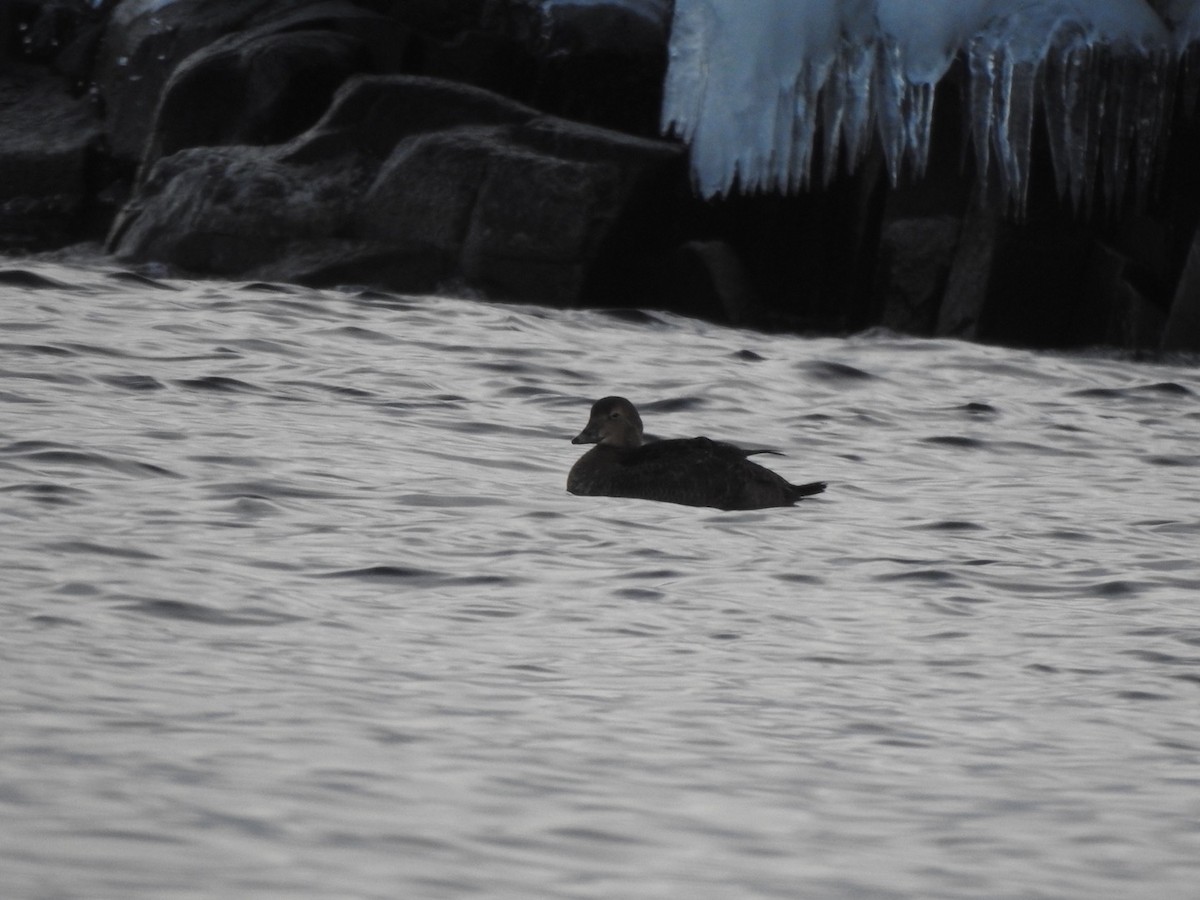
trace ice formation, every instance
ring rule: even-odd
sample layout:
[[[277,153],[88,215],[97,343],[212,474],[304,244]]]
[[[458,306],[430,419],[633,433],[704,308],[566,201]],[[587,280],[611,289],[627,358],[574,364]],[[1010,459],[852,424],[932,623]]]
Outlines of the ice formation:
[[[740,189],[791,192],[811,184],[817,149],[824,163],[820,174],[827,182],[837,170],[839,154],[852,169],[878,134],[893,184],[905,168],[920,176],[928,160],[935,88],[957,57],[966,61],[965,108],[979,173],[994,169],[1005,200],[1015,212],[1023,210],[1028,186],[1032,137],[1037,111],[1044,115],[1059,192],[1079,209],[1089,209],[1098,186],[1109,205],[1119,205],[1131,180],[1141,191],[1148,182],[1171,96],[1171,65],[1187,45],[1200,39],[1200,0],[1158,0],[1154,9],[1144,0],[676,0],[662,123],[690,144],[697,191],[708,198]]]

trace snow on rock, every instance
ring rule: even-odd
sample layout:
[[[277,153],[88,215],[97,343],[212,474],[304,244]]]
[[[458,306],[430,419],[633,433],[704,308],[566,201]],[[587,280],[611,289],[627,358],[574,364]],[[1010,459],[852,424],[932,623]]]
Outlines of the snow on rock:
[[[676,0],[662,124],[691,144],[695,187],[706,198],[740,190],[792,192],[809,185],[819,136],[825,182],[836,172],[839,151],[852,168],[877,133],[894,184],[905,168],[920,176],[928,158],[935,88],[957,57],[966,60],[967,110],[979,173],[995,168],[1004,198],[1015,212],[1023,210],[1029,178],[1031,141],[1036,114],[1040,109],[1049,131],[1058,189],[1079,209],[1089,208],[1098,189],[1112,206],[1120,204],[1131,174],[1140,192],[1150,176],[1155,146],[1162,133],[1174,56],[1200,36],[1200,0],[1159,0],[1160,15],[1143,0]]]

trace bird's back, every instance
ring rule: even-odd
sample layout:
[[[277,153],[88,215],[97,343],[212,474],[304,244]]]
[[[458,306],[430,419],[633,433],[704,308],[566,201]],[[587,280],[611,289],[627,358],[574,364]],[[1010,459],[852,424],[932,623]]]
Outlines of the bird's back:
[[[825,485],[819,482],[803,485],[792,485],[776,473],[747,459],[749,452],[729,444],[699,437],[688,439],[665,440],[630,448],[597,445],[576,462],[568,477],[568,491],[582,495],[627,497],[730,510],[790,506],[803,497],[822,492]]]

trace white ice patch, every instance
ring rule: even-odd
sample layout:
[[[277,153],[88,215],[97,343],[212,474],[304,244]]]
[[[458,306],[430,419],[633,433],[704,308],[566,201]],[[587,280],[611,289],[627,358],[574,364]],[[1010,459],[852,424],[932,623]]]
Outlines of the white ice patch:
[[[1200,34],[1200,0],[1164,0],[1159,4],[1174,33],[1144,0],[676,0],[662,124],[691,144],[696,189],[706,198],[728,193],[737,185],[744,191],[795,191],[812,183],[817,136],[822,136],[823,177],[827,182],[836,171],[839,152],[852,169],[876,134],[880,138],[893,184],[906,166],[919,176],[927,165],[935,87],[957,57],[966,60],[967,112],[980,173],[994,166],[1005,198],[1017,212],[1025,205],[1035,113],[1041,108],[1050,136],[1058,187],[1079,209],[1090,205],[1098,180],[1109,203],[1120,203],[1132,168],[1139,190],[1146,184],[1165,114],[1170,54]]]

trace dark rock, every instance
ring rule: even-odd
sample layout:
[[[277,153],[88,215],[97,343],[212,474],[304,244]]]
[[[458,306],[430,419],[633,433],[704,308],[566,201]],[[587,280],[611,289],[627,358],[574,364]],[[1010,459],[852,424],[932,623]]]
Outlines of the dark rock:
[[[284,148],[281,159],[295,163],[312,163],[355,157],[371,158],[376,164],[391,153],[401,139],[409,136],[467,125],[474,127],[528,122],[539,114],[536,110],[485,90],[437,79],[410,77],[359,77],[339,92],[323,118],[311,129]]]
[[[189,146],[282,143],[307,129],[324,114],[337,87],[352,74],[387,70],[397,65],[407,33],[394,21],[343,2],[315,3],[256,28],[223,37],[190,55],[176,68],[166,84],[142,164],[146,168],[159,158]]]
[[[72,61],[83,46],[94,43],[97,36],[96,27],[105,14],[103,8],[97,8],[84,0],[5,0],[0,5],[0,61],[6,58],[27,63],[64,68],[63,54],[70,52]]]
[[[336,88],[362,65],[360,44],[345,36],[320,33],[295,32],[275,35],[234,36],[217,42],[185,60],[168,83],[155,125],[155,143],[145,163],[191,146],[282,143],[307,129],[322,116]]]
[[[0,245],[31,248],[57,245],[84,238],[89,222],[93,174],[101,148],[102,131],[92,106],[85,99],[71,98],[60,81],[41,70],[9,66],[0,79]]]
[[[419,134],[403,142],[385,162],[365,194],[359,226],[362,235],[369,239],[391,242],[397,249],[409,248],[413,254],[426,254],[439,280],[451,277],[463,248],[487,167],[487,145],[497,139],[493,127]]]
[[[405,72],[470,84],[498,92],[552,114],[644,136],[656,136],[667,57],[670,17],[669,0],[649,0],[635,7],[624,3],[548,3],[543,0],[408,0],[394,14],[415,33],[404,67]]]
[[[611,159],[572,159],[541,152],[527,140],[528,130],[525,126],[491,126],[422,133],[401,141],[365,195],[358,227],[368,239],[389,241],[398,251],[426,257],[443,278],[455,278],[495,295],[558,303],[578,301],[589,266],[625,192],[619,161]]]
[[[666,5],[645,4],[641,12],[621,4],[558,4],[544,8],[544,19],[536,47],[538,64],[537,86],[531,102],[558,115],[637,134],[657,134],[668,56],[670,13]]]
[[[158,161],[113,230],[109,244],[123,259],[163,261],[195,271],[241,277],[312,282],[372,283],[399,290],[428,290],[447,282],[461,283],[493,295],[566,305],[582,302],[596,268],[641,269],[611,249],[610,234],[631,209],[642,210],[644,198],[680,176],[680,148],[536,114],[535,110],[474,88],[404,75],[353,78],[338,93],[326,116],[306,133],[279,148],[190,148]],[[634,254],[661,253],[661,247],[640,246]]]
[[[724,240],[688,241],[681,245],[669,261],[669,277],[662,291],[664,306],[679,312],[738,325],[761,323],[763,318],[761,303],[736,250]]]
[[[351,186],[347,173],[324,171],[315,175],[304,168],[277,163],[260,148],[240,147],[232,148],[190,148],[156,163],[147,181],[118,217],[108,243],[125,259],[166,261],[190,271],[236,277],[286,254],[292,246],[335,236],[349,219]]]
[[[771,194],[736,194],[704,203],[682,191],[676,196],[662,198],[661,202],[677,212],[676,247],[692,241],[723,241],[729,245],[745,272],[748,290],[761,302],[762,318],[755,312],[751,321],[773,329],[836,332],[868,327],[877,321],[877,310],[866,308],[873,295],[881,183],[849,178],[836,181],[829,189],[787,197]],[[672,309],[686,310],[688,286],[668,283],[663,289]],[[668,262],[668,268],[683,265],[672,278],[690,278],[701,273],[691,270],[686,251]],[[706,300],[698,315],[713,307]],[[644,302],[662,302],[650,296]]]
[[[537,152],[520,144],[504,144],[489,148],[487,167],[462,249],[461,262],[462,276],[470,283],[500,296],[527,298],[534,301],[571,305],[579,303],[588,266],[596,260],[600,242],[614,221],[627,190],[617,160],[598,158],[591,161],[565,159]]]
[[[532,10],[508,9],[505,17],[486,16],[463,27],[456,33],[436,35],[416,32],[403,69],[408,73],[449,80],[488,89],[526,102],[533,98],[538,66],[536,51],[537,20]],[[408,25],[410,15],[406,12],[403,19]]]
[[[961,223],[955,216],[942,215],[919,218],[901,219],[885,222],[880,240],[879,293],[883,306],[880,324],[897,331],[926,335],[934,332],[959,238]]]
[[[1105,243],[1093,243],[1086,265],[1082,287],[1084,301],[1078,305],[1071,331],[1071,343],[1090,345],[1114,345],[1134,349],[1147,349],[1159,346],[1166,318],[1165,312],[1149,301],[1131,279],[1133,267],[1128,256]]]
[[[974,209],[964,218],[937,318],[936,335],[972,340],[977,337],[979,325],[987,298],[992,271],[998,226],[998,215],[994,210]]]
[[[1028,347],[1062,347],[1080,343],[1072,340],[1072,331],[1081,304],[1087,302],[1080,289],[1084,281],[1091,242],[1086,230],[1081,224],[1050,218],[1039,218],[1027,223],[1002,222],[997,229],[993,251],[993,262],[987,300],[978,324],[977,337],[985,341]]]
[[[1167,319],[1167,315],[1158,304],[1148,297],[1130,280],[1122,278],[1115,286],[1110,307],[1109,330],[1104,344],[1135,350],[1157,349],[1161,344]]]
[[[1200,229],[1197,229],[1180,279],[1163,333],[1162,348],[1169,351],[1200,351]]]
[[[141,160],[164,88],[173,72],[188,56],[224,36],[290,17],[310,8],[336,6],[345,10],[345,4],[332,4],[315,0],[198,0],[176,0],[159,8],[148,8],[142,3],[126,0],[113,11],[98,53],[96,79],[106,105],[106,130],[113,155],[131,167]]]
[[[401,0],[395,14],[409,25],[441,40],[449,40],[469,29],[480,27],[481,23],[503,14],[491,8],[498,6],[494,0]]]

